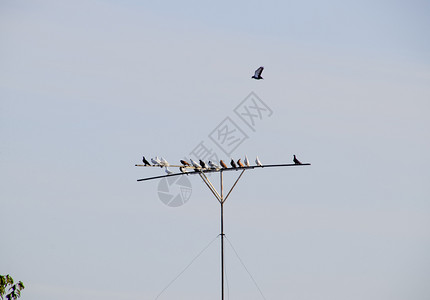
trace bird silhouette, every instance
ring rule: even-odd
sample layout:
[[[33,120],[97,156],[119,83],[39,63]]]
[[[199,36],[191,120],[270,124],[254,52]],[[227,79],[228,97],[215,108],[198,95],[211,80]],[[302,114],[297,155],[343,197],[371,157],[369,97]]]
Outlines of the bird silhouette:
[[[146,160],[144,156],[143,155],[142,162],[143,162],[145,166],[151,166],[151,164]]]
[[[190,165],[187,161],[183,160],[180,160],[181,163],[185,166],[190,166]]]
[[[242,168],[244,167],[243,163],[242,163],[240,158],[237,162],[238,166]]]
[[[205,162],[200,159],[199,162],[202,168],[207,169],[207,167],[205,163]]]
[[[255,162],[257,165],[258,166],[263,166],[258,157],[257,155]]]
[[[258,68],[255,72],[254,76],[252,76],[252,78],[258,80],[263,79],[263,77],[261,77],[261,74],[264,69],[264,67],[262,66]]]
[[[220,164],[222,168],[227,169],[228,168],[227,165],[222,161],[224,160],[220,160]]]
[[[302,164],[296,157],[296,155],[293,155],[293,161],[294,163],[299,165]]]
[[[237,168],[237,166],[234,160],[232,158],[230,163],[233,168]]]
[[[250,163],[246,155],[245,157],[245,161],[244,159],[245,166],[249,167],[250,165]]]

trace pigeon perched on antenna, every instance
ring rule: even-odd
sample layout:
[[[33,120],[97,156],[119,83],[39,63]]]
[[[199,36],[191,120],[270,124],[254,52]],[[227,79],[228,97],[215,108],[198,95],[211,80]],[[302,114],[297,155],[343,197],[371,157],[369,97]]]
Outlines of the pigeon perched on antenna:
[[[190,166],[190,165],[187,161],[183,160],[180,160],[181,163],[185,166]]]
[[[167,167],[171,165],[165,160],[165,159],[161,157],[160,159],[161,165]]]
[[[246,155],[245,157],[245,161],[244,159],[245,166],[249,167],[250,165],[250,163]]]
[[[161,161],[159,159],[157,155],[155,158],[151,158],[151,162],[155,165],[162,167],[161,165]]]
[[[199,162],[202,168],[207,169],[207,167],[205,163],[205,162],[200,159]]]
[[[296,155],[293,155],[293,161],[294,163],[299,165],[302,164],[296,157]]]
[[[197,169],[201,169],[201,166],[194,161],[195,160],[190,159],[192,165]]]
[[[244,167],[243,163],[242,163],[240,158],[237,162],[238,166],[242,168]]]
[[[146,160],[144,156],[143,155],[142,162],[143,162],[145,166],[151,166],[151,164]]]
[[[222,168],[227,169],[228,168],[227,165],[222,161],[224,160],[220,160],[220,164]]]
[[[232,158],[230,163],[233,168],[237,168],[237,166],[234,160]]]
[[[262,66],[258,68],[255,72],[254,76],[252,76],[252,78],[258,80],[263,79],[263,77],[261,77],[261,74],[264,69],[264,67]]]
[[[255,162],[257,165],[258,166],[263,166],[258,157],[257,155]]]
[[[211,161],[208,161],[208,165],[209,165],[211,169],[216,169],[217,171],[220,167]]]

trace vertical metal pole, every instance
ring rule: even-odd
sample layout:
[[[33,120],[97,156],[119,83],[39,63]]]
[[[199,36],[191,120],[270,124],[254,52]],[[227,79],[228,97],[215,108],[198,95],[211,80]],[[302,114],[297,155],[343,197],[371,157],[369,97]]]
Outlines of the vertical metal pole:
[[[222,291],[221,299],[224,300],[224,240],[223,221],[223,205],[224,201],[223,196],[223,173],[221,170],[220,175],[221,195],[221,199],[220,203],[221,207],[221,282],[222,280],[221,287],[221,293]]]

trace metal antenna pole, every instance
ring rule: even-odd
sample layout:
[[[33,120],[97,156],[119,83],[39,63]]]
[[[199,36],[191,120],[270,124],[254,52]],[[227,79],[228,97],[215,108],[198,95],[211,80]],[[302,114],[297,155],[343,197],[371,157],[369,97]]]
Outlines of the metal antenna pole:
[[[221,255],[221,288],[222,290],[221,299],[224,300],[224,239],[223,220],[223,206],[224,202],[223,195],[223,173],[221,170],[220,175],[221,197],[220,205],[221,207]]]
[[[224,300],[224,235],[223,212],[223,207],[224,203],[227,199],[244,173],[246,169],[265,168],[275,167],[298,166],[306,166],[311,164],[309,163],[302,163],[298,164],[294,163],[295,164],[281,164],[240,167],[233,168],[219,169],[205,169],[190,167],[186,167],[194,170],[196,172],[184,173],[183,169],[180,173],[172,174],[152,177],[139,179],[136,181],[144,181],[163,178],[169,177],[195,174],[199,174],[202,179],[212,193],[215,197],[220,203],[220,208],[221,250],[221,299]],[[225,197],[223,191],[223,171],[232,171],[234,170],[242,170],[242,171],[230,189]],[[211,173],[213,172],[220,172],[220,193],[218,193],[216,189],[208,178],[205,173]],[[184,165],[171,165],[171,167],[175,167],[184,168]],[[136,164],[136,166],[144,167],[149,166],[147,165]],[[160,165],[149,165],[151,167],[157,167]]]

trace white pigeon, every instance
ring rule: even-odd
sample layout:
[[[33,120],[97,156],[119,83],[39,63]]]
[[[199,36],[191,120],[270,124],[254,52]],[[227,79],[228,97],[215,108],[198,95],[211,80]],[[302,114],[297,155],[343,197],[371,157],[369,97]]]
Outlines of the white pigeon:
[[[161,165],[167,167],[171,165],[165,160],[165,159],[161,157],[160,162],[161,160]]]
[[[250,163],[246,155],[245,157],[245,161],[244,159],[245,166],[249,167],[250,165]]]
[[[212,169],[216,169],[216,170],[220,169],[220,167],[211,161],[208,161],[208,163],[211,168]]]
[[[263,166],[258,157],[257,155],[255,162],[257,165],[258,166]]]
[[[190,161],[195,168],[197,169],[201,169],[201,165],[200,165],[190,158]]]
[[[165,168],[165,172],[169,175],[173,173],[174,172],[170,171],[166,166]]]
[[[187,167],[179,167],[180,171],[183,173],[188,173],[189,171],[185,168]]]
[[[155,165],[160,166],[161,165],[161,161],[159,160],[157,156],[155,158],[151,158],[151,162]]]

